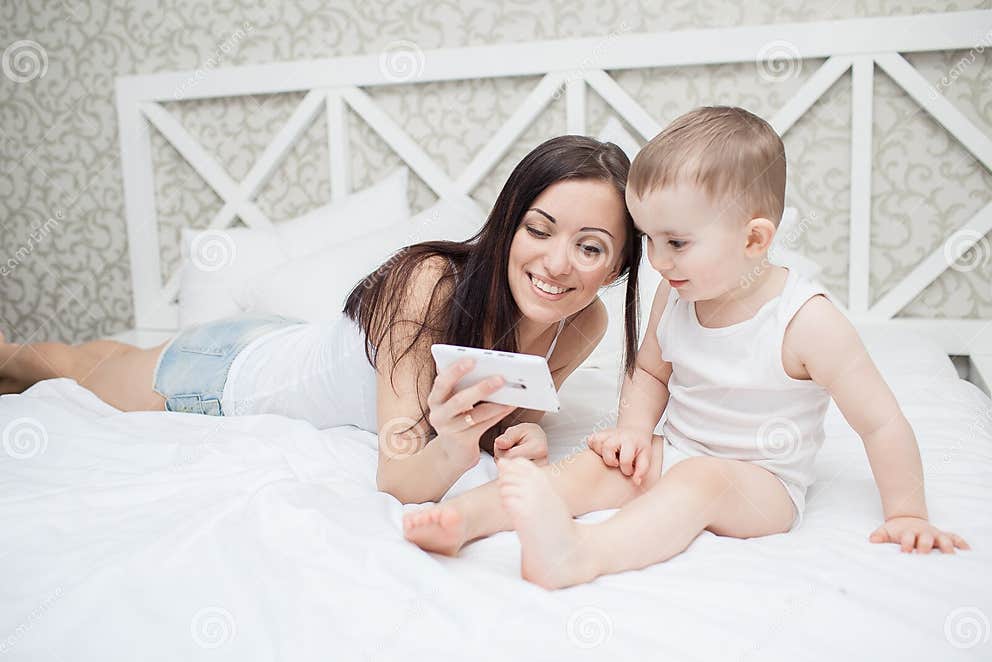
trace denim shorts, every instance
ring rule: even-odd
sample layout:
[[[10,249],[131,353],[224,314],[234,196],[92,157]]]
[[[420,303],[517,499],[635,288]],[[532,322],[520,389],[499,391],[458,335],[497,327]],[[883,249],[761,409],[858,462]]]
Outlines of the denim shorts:
[[[168,411],[223,416],[221,401],[230,368],[235,358],[249,343],[267,333],[287,326],[305,323],[304,320],[272,314],[245,313],[194,326],[182,331],[164,348],[157,361],[153,379],[153,390],[166,398],[165,407]]]

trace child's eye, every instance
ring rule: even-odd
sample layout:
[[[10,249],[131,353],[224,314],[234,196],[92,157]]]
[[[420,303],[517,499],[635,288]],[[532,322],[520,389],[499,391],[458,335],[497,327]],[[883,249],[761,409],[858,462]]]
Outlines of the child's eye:
[[[537,230],[530,226],[525,227],[529,233],[534,236],[541,238],[545,238],[549,236],[548,234]]]
[[[669,244],[676,249],[680,249],[684,247],[688,242],[681,240],[669,240]]]

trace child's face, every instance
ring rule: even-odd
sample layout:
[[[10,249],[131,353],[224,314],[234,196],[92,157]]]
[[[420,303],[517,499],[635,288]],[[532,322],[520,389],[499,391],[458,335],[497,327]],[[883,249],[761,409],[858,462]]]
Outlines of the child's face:
[[[715,204],[701,187],[691,184],[680,184],[651,191],[640,199],[628,188],[626,199],[635,224],[647,237],[646,248],[651,265],[678,291],[681,298],[690,301],[715,299],[738,287],[744,274],[753,268],[753,256],[748,251],[747,225],[737,207]]]

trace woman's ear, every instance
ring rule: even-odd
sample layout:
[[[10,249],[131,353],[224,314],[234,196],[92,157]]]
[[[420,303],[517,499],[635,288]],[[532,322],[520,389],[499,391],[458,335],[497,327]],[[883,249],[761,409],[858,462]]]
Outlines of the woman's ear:
[[[776,230],[776,225],[766,218],[761,217],[752,219],[747,223],[746,230],[746,238],[745,251],[749,257],[757,257],[764,254],[770,249]]]

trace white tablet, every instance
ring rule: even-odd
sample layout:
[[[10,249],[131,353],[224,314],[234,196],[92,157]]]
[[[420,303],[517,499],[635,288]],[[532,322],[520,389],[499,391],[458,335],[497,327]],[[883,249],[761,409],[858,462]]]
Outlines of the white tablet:
[[[431,349],[439,373],[463,358],[472,358],[475,362],[474,368],[456,383],[456,392],[493,376],[503,376],[505,384],[489,396],[485,401],[529,409],[553,412],[558,412],[560,408],[559,398],[546,360],[541,356],[519,353],[514,353],[444,344],[433,344]]]

